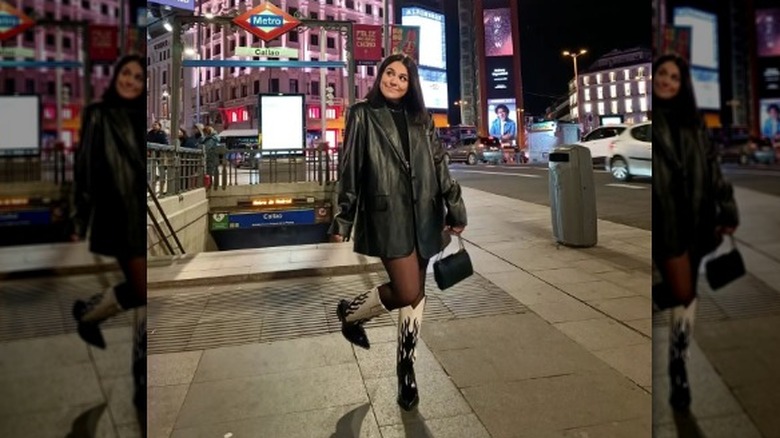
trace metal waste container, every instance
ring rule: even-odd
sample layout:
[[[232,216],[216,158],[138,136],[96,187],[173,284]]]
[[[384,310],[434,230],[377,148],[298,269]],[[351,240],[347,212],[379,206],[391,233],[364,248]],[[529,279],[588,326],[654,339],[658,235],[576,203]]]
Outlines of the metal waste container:
[[[556,241],[567,246],[582,247],[594,246],[597,242],[597,220],[592,159],[589,148],[578,145],[565,145],[555,148],[549,155],[549,189],[553,234]]]

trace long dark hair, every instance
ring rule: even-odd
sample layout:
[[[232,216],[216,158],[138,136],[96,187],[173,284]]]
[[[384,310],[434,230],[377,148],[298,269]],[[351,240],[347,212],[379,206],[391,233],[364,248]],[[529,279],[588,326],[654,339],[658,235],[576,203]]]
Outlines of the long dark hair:
[[[690,68],[688,62],[683,58],[675,54],[668,54],[660,57],[653,63],[653,77],[655,78],[658,70],[660,66],[667,62],[672,62],[678,67],[680,74],[680,88],[676,96],[671,99],[662,99],[656,98],[653,94],[653,105],[660,108],[668,108],[674,111],[677,116],[681,124],[691,126],[698,125],[701,121],[700,115],[697,106],[691,76]]]
[[[380,106],[385,104],[385,99],[381,92],[380,84],[384,73],[387,67],[393,62],[400,61],[406,68],[408,72],[408,86],[407,93],[402,97],[401,102],[406,109],[412,123],[426,125],[429,121],[429,115],[425,105],[421,88],[418,69],[414,60],[405,54],[400,53],[391,55],[385,58],[379,66],[378,73],[370,91],[367,94],[365,98],[372,106]]]
[[[144,109],[146,106],[146,74],[147,76],[145,59],[138,55],[132,54],[123,57],[114,64],[113,75],[109,85],[106,89],[102,97],[103,102],[115,105],[127,106],[136,109]],[[136,98],[129,101],[120,96],[117,91],[117,83],[118,77],[123,67],[131,62],[135,62],[139,64],[143,72],[143,89],[140,95]]]

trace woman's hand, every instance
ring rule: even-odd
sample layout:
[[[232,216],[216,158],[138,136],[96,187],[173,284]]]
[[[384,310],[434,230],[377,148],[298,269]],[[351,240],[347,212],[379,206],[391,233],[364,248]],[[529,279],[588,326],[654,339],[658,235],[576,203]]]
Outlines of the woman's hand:
[[[466,226],[446,226],[445,229],[448,233],[460,236],[460,234],[464,231],[465,227]]]
[[[736,227],[720,226],[715,227],[715,231],[718,236],[728,235],[732,235],[736,232]]]
[[[338,234],[332,234],[330,238],[330,241],[336,243],[340,243],[344,241],[344,237]]]

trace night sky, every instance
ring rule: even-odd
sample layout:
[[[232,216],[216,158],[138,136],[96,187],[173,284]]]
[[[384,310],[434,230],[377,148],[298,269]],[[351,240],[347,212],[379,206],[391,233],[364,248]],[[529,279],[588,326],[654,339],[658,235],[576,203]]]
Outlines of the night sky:
[[[520,5],[520,45],[526,114],[542,116],[546,108],[567,93],[568,82],[573,76],[573,64],[571,58],[562,56],[562,50],[578,51],[582,47],[590,52],[578,58],[578,67],[581,72],[601,56],[614,49],[624,49],[636,47],[651,47],[651,0],[593,0],[589,1],[567,0],[518,0]],[[459,54],[457,28],[457,1],[446,1],[447,14],[448,50],[448,66],[450,101],[459,100]],[[457,107],[450,108],[450,123],[458,123]]]

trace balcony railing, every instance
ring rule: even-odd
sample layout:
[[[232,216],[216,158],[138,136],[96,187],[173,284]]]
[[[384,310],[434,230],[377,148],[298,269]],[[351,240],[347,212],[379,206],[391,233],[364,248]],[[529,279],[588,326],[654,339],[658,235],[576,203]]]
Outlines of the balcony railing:
[[[170,196],[199,188],[204,186],[204,156],[202,150],[189,148],[177,148],[173,146],[151,143],[147,143],[147,179],[157,197]]]

